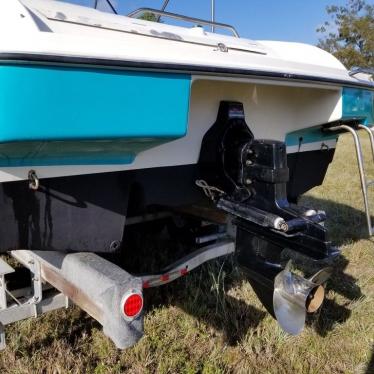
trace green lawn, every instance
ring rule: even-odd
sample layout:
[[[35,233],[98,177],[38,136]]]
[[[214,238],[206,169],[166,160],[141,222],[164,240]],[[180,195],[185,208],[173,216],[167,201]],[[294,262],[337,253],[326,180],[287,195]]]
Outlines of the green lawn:
[[[118,351],[102,333],[99,325],[79,309],[61,310],[33,319],[20,322],[7,328],[8,347],[0,355],[0,373],[222,373],[374,373],[374,361],[370,364],[374,343],[374,242],[367,239],[360,186],[352,140],[344,135],[339,142],[338,150],[323,185],[311,191],[302,199],[302,203],[326,210],[332,238],[343,250],[335,272],[329,283],[327,297],[320,315],[312,321],[300,336],[292,337],[283,333],[276,323],[265,311],[243,275],[228,259],[205,265],[189,276],[164,287],[146,292],[147,309],[145,320],[145,336],[136,346],[125,351]],[[364,143],[369,156],[369,145],[365,134],[363,134]],[[370,168],[371,176],[374,177],[374,169]],[[374,191],[371,195],[374,203]]]

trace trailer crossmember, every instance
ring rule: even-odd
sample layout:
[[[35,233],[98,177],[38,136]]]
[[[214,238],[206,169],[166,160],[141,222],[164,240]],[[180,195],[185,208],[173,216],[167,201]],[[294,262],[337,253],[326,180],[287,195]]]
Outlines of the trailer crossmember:
[[[161,286],[187,274],[198,266],[212,259],[233,253],[236,247],[232,240],[225,238],[204,247],[184,257],[166,268],[160,274],[138,276],[130,274],[123,269],[95,254],[90,252],[78,253],[67,253],[47,251],[16,250],[9,252],[11,256],[31,272],[31,286],[9,291],[7,287],[6,275],[15,271],[0,257],[0,349],[5,349],[5,326],[11,323],[32,317],[36,317],[46,312],[70,306],[71,301],[86,312],[103,326],[104,333],[113,341],[117,348],[123,349],[133,345],[143,336],[142,288]],[[139,310],[133,317],[126,315],[126,301],[133,295],[141,299]]]
[[[199,266],[206,262],[216,258],[234,253],[235,249],[235,245],[232,240],[226,239],[202,248],[179,260],[166,268],[160,273],[152,275],[146,275],[141,277],[143,281],[143,288],[157,287],[171,282],[186,275]]]

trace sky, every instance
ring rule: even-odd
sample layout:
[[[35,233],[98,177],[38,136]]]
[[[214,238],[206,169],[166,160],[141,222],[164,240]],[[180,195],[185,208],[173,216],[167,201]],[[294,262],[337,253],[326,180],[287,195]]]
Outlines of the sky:
[[[316,45],[319,36],[315,29],[328,19],[325,6],[332,5],[345,5],[348,0],[230,0],[216,0],[216,21],[233,25],[242,37],[258,40],[276,40],[302,42]],[[183,14],[205,19],[210,19],[210,12],[211,0],[170,0],[167,11]],[[111,0],[120,14],[125,14],[140,7],[160,8],[163,0]],[[64,0],[66,1],[88,6],[93,4],[95,0]],[[110,10],[105,4],[105,0],[99,0],[99,5],[102,10]]]

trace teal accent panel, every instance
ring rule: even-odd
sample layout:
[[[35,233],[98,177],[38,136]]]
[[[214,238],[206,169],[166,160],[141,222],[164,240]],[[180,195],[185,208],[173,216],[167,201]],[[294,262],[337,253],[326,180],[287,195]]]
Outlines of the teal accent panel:
[[[329,133],[325,133],[321,131],[321,126],[315,126],[317,127],[312,127],[299,130],[286,134],[286,139],[285,141],[287,146],[295,146],[295,145],[311,143],[315,142],[319,142],[336,139],[338,135]]]
[[[374,125],[374,91],[372,91],[356,88],[343,88],[343,119],[356,118],[362,118],[362,123],[368,125]]]
[[[122,164],[128,164],[132,163],[139,152],[158,146],[171,140],[167,138],[149,139],[143,139],[142,138],[127,140],[87,141],[63,141],[0,143],[0,167],[37,166],[78,165],[99,165]]]
[[[88,164],[108,164],[131,163],[139,152],[169,141],[185,136],[187,131],[191,80],[191,76],[184,74],[153,73],[68,67],[57,67],[25,65],[0,65],[0,166]]]

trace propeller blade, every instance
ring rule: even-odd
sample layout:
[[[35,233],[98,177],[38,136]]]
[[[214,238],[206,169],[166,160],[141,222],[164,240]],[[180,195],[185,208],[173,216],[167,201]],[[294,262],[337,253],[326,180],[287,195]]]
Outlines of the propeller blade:
[[[322,284],[326,282],[332,272],[332,268],[325,268],[319,271],[309,279],[304,278],[290,271],[291,267],[289,262],[284,270],[277,274],[274,281],[273,306],[275,317],[283,330],[292,335],[296,335],[300,333],[304,327],[307,313],[315,313],[320,307],[324,299],[325,292]]]

